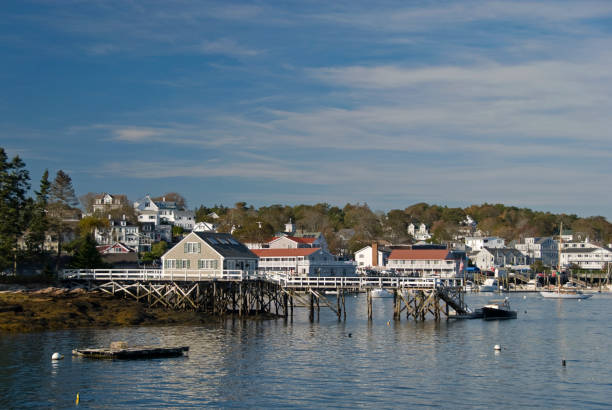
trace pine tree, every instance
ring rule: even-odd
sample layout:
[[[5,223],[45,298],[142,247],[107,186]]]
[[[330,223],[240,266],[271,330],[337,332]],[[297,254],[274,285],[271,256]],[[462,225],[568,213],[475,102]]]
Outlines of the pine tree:
[[[9,162],[4,149],[0,147],[0,270],[4,270],[12,266],[16,269],[17,253],[17,240],[22,236],[25,229],[26,221],[26,211],[27,200],[25,196],[30,187],[28,171],[24,169],[26,165],[17,155]]]
[[[78,242],[70,265],[74,268],[85,269],[93,269],[105,267],[100,254],[97,249],[95,240],[91,234],[88,234],[78,239]]]
[[[46,232],[49,228],[49,223],[47,217],[47,209],[50,189],[49,174],[48,170],[45,170],[40,182],[40,189],[36,192],[36,197],[32,207],[31,217],[29,225],[29,230],[26,242],[28,249],[31,253],[40,255],[43,251]]]
[[[53,182],[50,187],[49,206],[50,225],[57,239],[58,246],[57,250],[56,267],[58,271],[60,262],[64,237],[74,230],[73,226],[67,222],[68,217],[74,212],[74,207],[79,203],[72,185],[72,181],[69,175],[61,170],[59,170]]]

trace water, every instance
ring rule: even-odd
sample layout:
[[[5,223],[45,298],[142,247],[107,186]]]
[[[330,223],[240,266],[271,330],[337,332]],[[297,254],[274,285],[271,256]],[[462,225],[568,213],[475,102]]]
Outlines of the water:
[[[481,320],[437,322],[392,321],[392,299],[374,299],[374,320],[367,322],[365,296],[347,298],[347,322],[338,322],[332,311],[322,308],[319,322],[309,323],[306,309],[297,309],[294,320],[247,321],[233,320],[201,326],[143,327],[112,329],[88,329],[0,336],[0,408],[74,408],[77,391],[80,396],[80,408],[155,408],[246,407],[319,408],[323,407],[406,408],[421,406],[445,408],[608,408],[612,400],[612,325],[609,319],[612,296],[597,295],[587,301],[565,300],[543,300],[537,295],[512,294],[510,305],[519,312],[518,320],[487,322]],[[72,348],[106,346],[117,339],[133,344],[190,345],[189,357],[131,361],[100,361],[70,357]],[[472,307],[484,304],[490,296],[477,295],[466,298]],[[56,350],[67,356],[57,363],[50,360]],[[495,343],[502,346],[502,352],[494,352]],[[567,367],[561,366],[561,359],[566,359]]]

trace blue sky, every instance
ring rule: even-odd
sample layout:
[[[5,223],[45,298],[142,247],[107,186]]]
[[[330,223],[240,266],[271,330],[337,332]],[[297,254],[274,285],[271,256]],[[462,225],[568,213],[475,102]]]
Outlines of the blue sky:
[[[156,1],[7,0],[0,11],[0,83],[0,146],[24,158],[35,186],[45,168],[71,174],[77,193],[96,192],[126,193],[131,199],[173,191],[183,193],[191,207],[245,201],[256,206],[275,204],[367,202],[374,210],[389,210],[422,201],[455,207],[488,202],[612,219],[612,192],[609,180],[612,168],[612,1],[425,1],[397,2],[319,1],[248,2]]]

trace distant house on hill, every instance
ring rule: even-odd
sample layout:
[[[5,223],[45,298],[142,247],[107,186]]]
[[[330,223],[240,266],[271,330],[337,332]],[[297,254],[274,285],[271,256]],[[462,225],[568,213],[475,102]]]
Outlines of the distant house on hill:
[[[121,209],[124,206],[128,205],[128,200],[126,195],[122,195],[116,194],[112,195],[107,193],[102,193],[95,196],[93,202],[92,207],[93,213],[100,213],[105,214],[109,212],[109,211]]]

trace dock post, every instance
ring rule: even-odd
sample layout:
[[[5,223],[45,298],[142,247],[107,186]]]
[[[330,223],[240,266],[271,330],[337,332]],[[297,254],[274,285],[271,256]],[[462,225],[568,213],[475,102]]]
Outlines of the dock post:
[[[290,307],[291,319],[293,319],[294,309],[294,301],[293,294],[292,292],[290,299]]]
[[[342,306],[344,318],[345,323],[346,321],[346,310],[345,299],[345,295],[344,290],[341,290],[342,294]]]
[[[320,302],[319,297],[316,297],[316,302],[317,316],[317,320],[319,320],[320,316]]]
[[[314,296],[311,291],[310,296],[310,301],[309,318],[312,323],[314,320]]]
[[[372,320],[372,298],[371,289],[367,289],[366,293],[367,297],[367,302],[368,316],[368,320]]]
[[[288,316],[288,295],[285,293],[283,293],[283,305],[284,317],[287,318]]]

